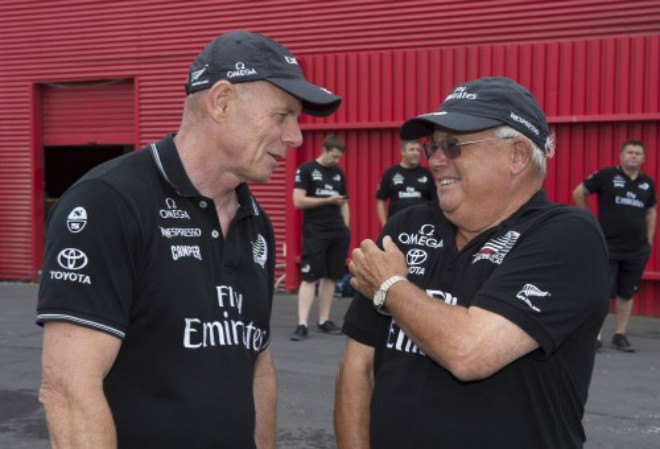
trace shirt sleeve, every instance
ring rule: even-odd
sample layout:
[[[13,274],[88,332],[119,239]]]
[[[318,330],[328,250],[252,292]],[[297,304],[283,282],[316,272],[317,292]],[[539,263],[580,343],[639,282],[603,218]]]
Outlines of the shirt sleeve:
[[[599,191],[604,177],[604,170],[600,170],[595,172],[588,177],[583,181],[583,185],[589,194],[595,193]]]
[[[427,200],[430,201],[436,201],[438,200],[437,191],[436,185],[432,174],[430,170],[425,168],[431,181],[428,187],[427,194],[428,192]]]
[[[261,214],[264,219],[267,234],[268,256],[267,266],[269,290],[268,303],[269,303],[270,315],[272,315],[272,309],[275,285],[276,243],[272,223],[270,219],[263,209],[260,206]],[[270,346],[272,340],[271,335],[271,321],[269,318],[267,332],[267,339],[258,350],[262,352]]]
[[[650,196],[646,206],[646,208],[652,208],[656,206],[656,195],[655,186],[652,180],[652,179],[649,178],[650,192]]]
[[[383,174],[379,183],[376,193],[376,198],[382,200],[386,200],[390,196],[389,191],[389,183],[388,179],[389,175],[389,170],[386,170]]]
[[[49,218],[37,310],[37,324],[52,321],[64,321],[98,330],[123,339],[128,327],[134,284],[137,269],[134,253],[139,246],[137,227],[131,218],[137,215],[139,211],[131,211],[117,191],[102,181],[92,180],[75,186],[59,199]]]
[[[379,342],[379,337],[382,332],[383,326],[388,326],[391,321],[391,317],[378,313],[373,306],[371,299],[367,298],[360,293],[356,293],[345,315],[344,322],[342,328],[343,333],[353,339],[367,346],[376,347]],[[386,223],[376,242],[379,247],[382,248],[382,240],[385,235],[394,235],[392,220]]]
[[[604,241],[595,221],[586,215],[575,213],[568,217],[560,215],[551,218],[526,233],[476,295],[471,304],[501,315],[513,322],[535,339],[547,356],[553,353],[557,348],[577,327],[597,314],[606,315],[609,302],[608,260]]]
[[[344,196],[348,195],[347,194],[346,178],[344,172],[340,169],[339,168],[339,172],[341,176],[341,184],[339,187],[339,194]]]
[[[300,165],[297,169],[295,173],[294,184],[294,188],[299,188],[307,191],[309,180],[308,172],[305,165]]]

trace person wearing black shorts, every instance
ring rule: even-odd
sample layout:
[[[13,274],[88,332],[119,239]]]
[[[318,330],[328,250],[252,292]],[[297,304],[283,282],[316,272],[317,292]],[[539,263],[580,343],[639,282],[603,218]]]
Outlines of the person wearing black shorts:
[[[337,375],[335,399],[335,431],[339,449],[358,448],[385,449],[405,448],[426,449],[504,448],[511,449],[582,449],[585,438],[582,420],[594,363],[596,337],[608,309],[606,245],[594,216],[573,206],[552,204],[542,190],[547,160],[555,150],[544,115],[529,91],[509,78],[489,77],[460,84],[447,96],[438,111],[410,119],[400,128],[403,140],[431,136],[425,149],[438,191],[438,202],[406,208],[388,220],[377,242],[366,240],[353,253],[348,267],[354,276],[350,284],[359,291],[345,317],[343,329],[348,339]]]
[[[414,141],[407,141],[401,140],[401,162],[387,169],[383,174],[376,193],[378,218],[382,228],[388,218],[407,207],[423,203],[437,199],[435,184],[429,170],[419,164],[421,153],[421,143]],[[386,203],[389,198],[389,204],[386,208]]]
[[[322,332],[339,335],[342,331],[330,318],[336,280],[341,279],[345,273],[345,262],[350,242],[350,218],[344,172],[337,165],[345,150],[345,143],[339,136],[329,135],[323,141],[321,154],[313,161],[301,165],[296,171],[293,192],[293,203],[295,208],[303,210],[302,241],[302,250],[300,266],[301,282],[298,293],[298,323],[290,339],[295,342],[308,338],[308,318],[315,297],[316,285],[318,280],[319,316],[317,329]]]
[[[294,57],[284,47],[265,36],[249,32],[228,32],[210,42],[190,65],[181,126],[176,134],[170,134],[142,149],[104,163],[83,176],[58,201],[49,215],[36,322],[44,328],[40,401],[44,404],[52,448],[271,449],[275,447],[276,383],[270,348],[271,338],[270,320],[274,288],[275,244],[271,221],[250,191],[248,182],[266,183],[288,150],[303,143],[298,120],[300,112],[321,116],[333,113],[341,99],[306,81]]]
[[[575,188],[573,195],[576,206],[588,209],[587,194],[597,194],[598,202],[598,217],[608,245],[612,287],[610,295],[616,299],[616,326],[612,341],[612,347],[625,352],[635,352],[626,335],[627,326],[632,312],[633,297],[638,290],[643,272],[649,257],[654,238],[657,218],[655,189],[653,179],[640,171],[647,150],[641,141],[629,140],[622,144],[620,151],[620,165],[598,170]],[[601,335],[596,345],[601,346]]]

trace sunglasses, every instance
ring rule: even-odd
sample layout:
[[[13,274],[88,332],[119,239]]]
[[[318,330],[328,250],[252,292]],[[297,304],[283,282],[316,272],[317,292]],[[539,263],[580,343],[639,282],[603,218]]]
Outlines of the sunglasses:
[[[424,143],[423,146],[425,156],[429,159],[440,149],[443,155],[448,159],[455,159],[460,156],[462,147],[471,144],[492,141],[513,139],[513,135],[508,137],[494,138],[466,141],[461,142],[456,138],[447,138],[437,141],[432,140],[428,143]]]

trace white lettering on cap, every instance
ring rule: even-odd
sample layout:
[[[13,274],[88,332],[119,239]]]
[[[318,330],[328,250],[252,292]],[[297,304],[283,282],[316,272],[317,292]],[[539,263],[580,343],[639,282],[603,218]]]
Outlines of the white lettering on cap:
[[[519,123],[520,123],[526,127],[531,131],[538,136],[539,134],[540,136],[540,131],[533,125],[530,122],[514,113],[515,112],[510,112],[510,118]]]
[[[453,92],[446,97],[444,101],[451,100],[457,100],[462,99],[471,100],[475,100],[478,98],[478,94],[473,93],[469,93],[465,86],[460,86],[455,88]]]
[[[256,75],[257,71],[252,68],[247,68],[243,62],[237,62],[235,65],[236,70],[227,72],[227,78],[241,77],[244,76]]]

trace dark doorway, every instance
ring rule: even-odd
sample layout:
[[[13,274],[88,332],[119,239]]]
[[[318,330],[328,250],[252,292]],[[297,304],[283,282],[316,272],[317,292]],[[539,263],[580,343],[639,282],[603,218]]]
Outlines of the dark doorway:
[[[88,171],[101,163],[133,150],[133,145],[82,145],[78,146],[50,146],[44,147],[44,192],[46,217],[51,207],[64,192],[78,179]]]

